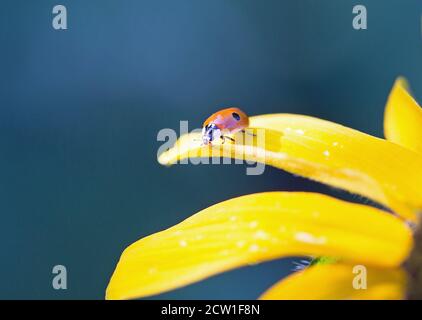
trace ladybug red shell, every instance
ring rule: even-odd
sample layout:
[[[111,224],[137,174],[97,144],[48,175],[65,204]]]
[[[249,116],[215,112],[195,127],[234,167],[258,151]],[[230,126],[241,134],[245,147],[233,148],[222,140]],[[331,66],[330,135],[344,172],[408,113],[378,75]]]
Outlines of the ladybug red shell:
[[[242,131],[249,126],[249,118],[243,111],[238,108],[228,108],[219,111],[213,114],[204,122],[202,132],[202,139],[204,145],[209,145],[214,141],[221,138],[224,144],[225,138],[227,138],[233,141],[233,139],[225,135],[228,134],[233,134],[237,132]]]

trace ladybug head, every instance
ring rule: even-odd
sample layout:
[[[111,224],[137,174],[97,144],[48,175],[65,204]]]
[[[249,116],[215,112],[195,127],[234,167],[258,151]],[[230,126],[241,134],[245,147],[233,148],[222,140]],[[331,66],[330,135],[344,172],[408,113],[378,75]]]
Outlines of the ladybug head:
[[[203,144],[205,145],[209,145],[213,141],[220,138],[221,136],[221,131],[219,127],[215,124],[213,123],[211,123],[202,128],[204,129],[202,131],[202,136]]]

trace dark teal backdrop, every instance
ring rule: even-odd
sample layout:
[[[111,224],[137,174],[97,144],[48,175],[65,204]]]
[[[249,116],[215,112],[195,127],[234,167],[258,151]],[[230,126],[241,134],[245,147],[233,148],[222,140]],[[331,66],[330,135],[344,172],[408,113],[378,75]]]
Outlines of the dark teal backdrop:
[[[209,114],[224,106],[238,105],[250,114],[285,112],[308,114],[338,122],[378,136],[382,135],[383,108],[389,91],[396,76],[402,74],[409,79],[417,97],[422,101],[422,50],[421,27],[422,2],[418,0],[341,0],[264,0],[149,0],[91,0],[29,1],[7,0],[1,3],[0,24],[0,298],[89,298],[102,299],[110,276],[123,248],[137,239],[172,225],[209,205],[238,195],[271,190],[311,190],[348,197],[342,193],[268,167],[263,176],[246,176],[243,166],[188,166],[162,167],[156,162],[157,132],[163,128],[178,128],[179,120],[189,120],[192,127],[198,127]],[[292,260],[281,260],[230,272],[159,297],[164,298],[255,298],[269,286],[290,272],[293,267]],[[66,265],[68,272],[68,291],[53,291],[51,270],[55,264]],[[368,30],[358,32],[352,28],[352,7],[357,4],[365,4],[368,11]],[[52,28],[52,9],[55,4],[64,4],[68,11],[68,31],[57,31]]]

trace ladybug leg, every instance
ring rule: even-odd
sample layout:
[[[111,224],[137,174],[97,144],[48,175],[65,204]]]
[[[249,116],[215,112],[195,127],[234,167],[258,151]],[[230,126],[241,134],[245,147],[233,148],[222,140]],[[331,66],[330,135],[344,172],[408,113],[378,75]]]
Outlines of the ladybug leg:
[[[246,134],[256,137],[257,135],[253,133],[248,132],[243,129],[240,131],[244,134]]]
[[[228,139],[234,143],[235,141],[236,140],[231,137],[222,135],[221,138],[223,140],[222,144],[226,143],[225,142],[225,139]]]

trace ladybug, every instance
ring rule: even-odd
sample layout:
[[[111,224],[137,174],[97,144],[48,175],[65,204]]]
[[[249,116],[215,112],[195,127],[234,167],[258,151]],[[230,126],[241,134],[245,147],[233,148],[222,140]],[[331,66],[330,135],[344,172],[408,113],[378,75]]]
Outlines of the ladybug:
[[[244,132],[244,129],[249,126],[249,119],[247,115],[241,110],[237,108],[232,107],[232,108],[223,109],[213,114],[204,122],[202,132],[202,140],[204,145],[211,145],[212,142],[219,139],[224,143],[226,138],[234,142],[233,138],[226,136],[226,134],[234,134],[240,131]]]

